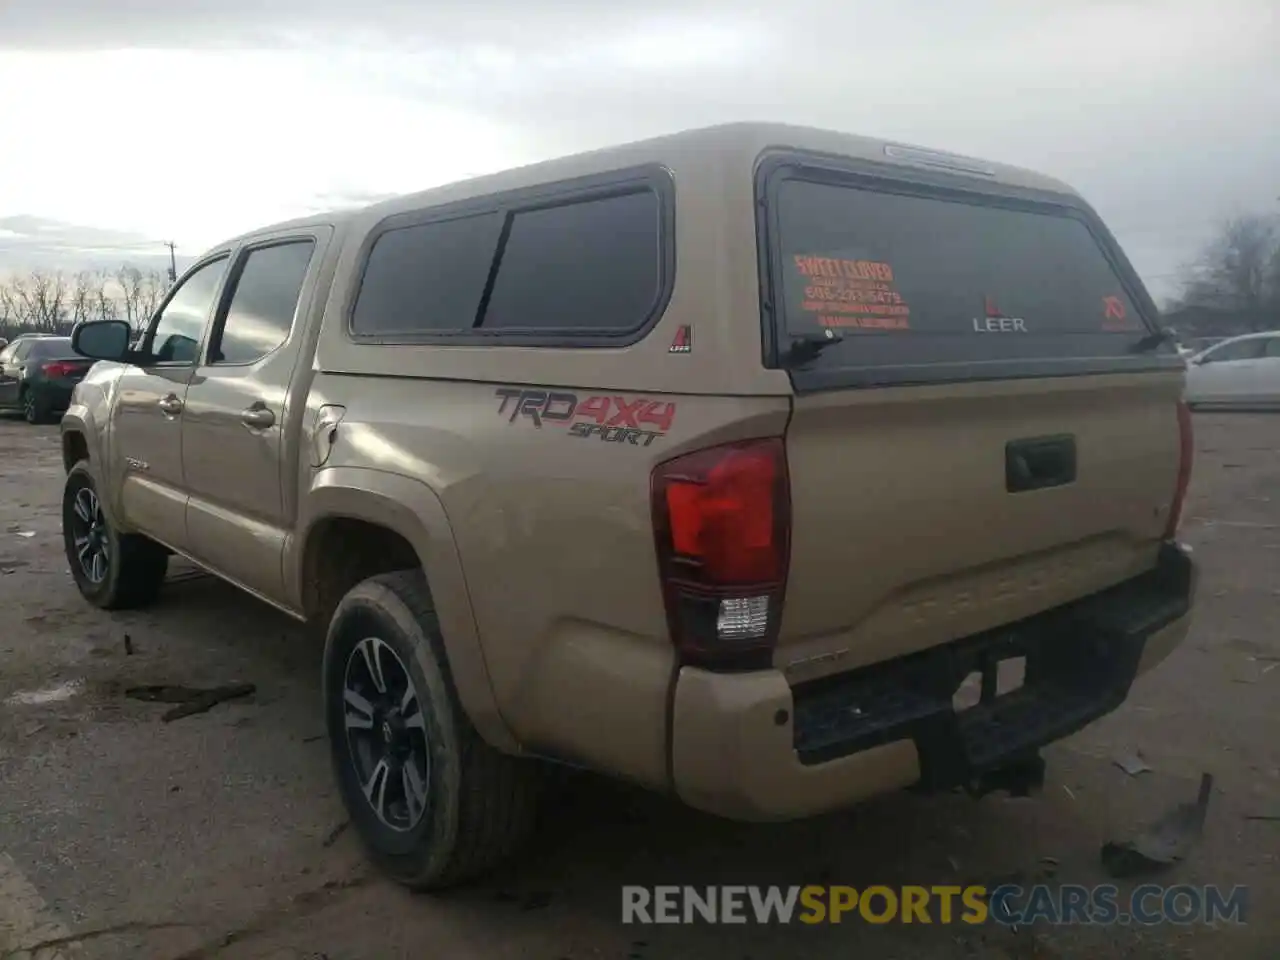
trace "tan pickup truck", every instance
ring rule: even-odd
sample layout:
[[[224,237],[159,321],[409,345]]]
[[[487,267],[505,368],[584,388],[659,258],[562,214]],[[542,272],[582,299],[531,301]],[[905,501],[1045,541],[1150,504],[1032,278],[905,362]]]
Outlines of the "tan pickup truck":
[[[270,226],[212,248],[179,280],[137,344],[119,322],[84,323],[74,332],[77,351],[98,360],[63,418],[65,547],[84,598],[108,610],[147,603],[161,588],[169,555],[177,553],[327,634],[322,678],[335,774],[362,840],[387,873],[410,886],[439,887],[477,875],[510,851],[530,827],[548,761],[603,771],[733,819],[772,820],[809,816],[898,788],[1029,791],[1044,779],[1039,749],[1119,706],[1134,680],[1186,636],[1196,580],[1190,556],[1174,542],[1193,456],[1181,361],[1138,277],[1090,207],[1064,184],[1026,171],[917,148],[785,126],[733,125],[678,134],[451,185],[361,209]]]

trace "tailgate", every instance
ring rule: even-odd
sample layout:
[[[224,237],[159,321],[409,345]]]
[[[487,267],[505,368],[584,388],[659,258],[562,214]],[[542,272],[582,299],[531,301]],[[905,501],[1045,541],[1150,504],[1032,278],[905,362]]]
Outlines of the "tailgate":
[[[1182,364],[1172,345],[1155,336],[1154,307],[1128,263],[1087,206],[1070,196],[930,179],[926,182],[788,161],[763,171],[761,234],[767,273],[764,317],[767,361],[788,371],[797,395],[786,441],[792,508],[791,555],[776,661],[794,682],[908,653],[1032,615],[1137,575],[1154,565],[1179,481]]]
[[[792,508],[791,560],[776,663],[796,682],[915,651],[1022,618],[1133,577],[1154,565],[1177,480],[1179,443],[1176,404],[1182,384],[1176,373],[1111,378],[1097,377],[829,393],[798,397],[787,438]],[[1038,488],[1019,480],[1018,457],[1030,449],[1036,476],[1047,483],[1063,468],[1055,451],[1074,446],[1076,479]],[[1018,446],[1020,441],[1042,439],[1048,443]]]

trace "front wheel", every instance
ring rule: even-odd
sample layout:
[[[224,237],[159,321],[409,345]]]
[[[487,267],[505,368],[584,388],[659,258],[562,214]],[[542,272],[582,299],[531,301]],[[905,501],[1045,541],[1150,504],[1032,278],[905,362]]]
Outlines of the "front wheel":
[[[500,754],[481,739],[461,708],[454,689],[425,577],[416,569],[378,576],[360,583],[343,598],[333,616],[326,641],[323,676],[325,708],[333,765],[343,800],[364,845],[381,869],[397,882],[416,889],[442,889],[478,877],[513,852],[532,829],[543,774],[537,763]]]
[[[168,554],[162,547],[142,535],[118,533],[107,519],[87,461],[81,461],[72,468],[65,483],[63,501],[63,533],[66,556],[74,580],[84,599],[103,609],[127,609],[146,605],[154,599],[167,573]]]

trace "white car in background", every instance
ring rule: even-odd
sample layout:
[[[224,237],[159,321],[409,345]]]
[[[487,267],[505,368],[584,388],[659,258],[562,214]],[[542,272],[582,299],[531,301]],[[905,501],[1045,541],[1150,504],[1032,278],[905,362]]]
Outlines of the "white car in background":
[[[1280,408],[1280,330],[1245,335],[1224,340],[1188,358],[1185,399],[1194,408],[1243,409]]]

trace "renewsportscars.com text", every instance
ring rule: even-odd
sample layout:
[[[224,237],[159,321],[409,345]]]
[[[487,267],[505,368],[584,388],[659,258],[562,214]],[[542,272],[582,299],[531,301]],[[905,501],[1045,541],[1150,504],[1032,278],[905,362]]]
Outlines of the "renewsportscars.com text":
[[[1115,885],[1040,885],[1032,886],[869,886],[861,889],[850,886],[623,886],[622,891],[622,923],[627,924],[826,924],[843,922],[948,924],[1071,925],[1246,923],[1249,889],[1242,887],[1140,885],[1126,895]]]

